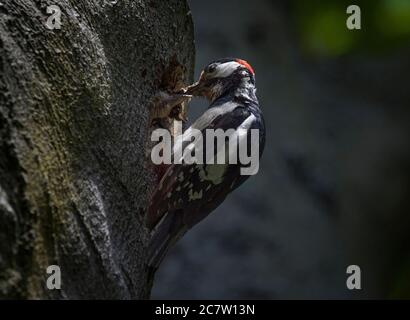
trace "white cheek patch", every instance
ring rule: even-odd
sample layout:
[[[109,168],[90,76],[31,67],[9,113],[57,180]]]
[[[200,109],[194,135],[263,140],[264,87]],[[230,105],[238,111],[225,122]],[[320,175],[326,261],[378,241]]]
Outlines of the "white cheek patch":
[[[217,66],[215,73],[211,76],[214,78],[222,78],[230,76],[239,66],[240,68],[240,64],[234,61],[230,61],[230,62],[223,63]]]

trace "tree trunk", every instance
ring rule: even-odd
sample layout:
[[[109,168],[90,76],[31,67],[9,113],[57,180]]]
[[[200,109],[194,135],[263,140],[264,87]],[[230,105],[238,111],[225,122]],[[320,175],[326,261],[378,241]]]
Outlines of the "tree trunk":
[[[147,168],[144,147],[147,135],[149,101],[161,89],[171,89],[175,84],[170,79],[175,69],[184,70],[176,74],[178,80],[187,83],[192,80],[194,57],[193,24],[186,0],[130,0],[118,1],[60,0],[56,2],[41,0],[6,0],[0,7],[0,289],[0,298],[96,298],[129,299],[150,297],[151,278],[144,262],[148,235],[144,225],[147,200],[154,183],[153,176]],[[58,265],[61,269],[61,290],[48,290],[46,284],[47,276],[46,270],[49,265]],[[57,4],[61,10],[61,28],[50,30],[44,25],[51,14],[47,14],[47,5]]]

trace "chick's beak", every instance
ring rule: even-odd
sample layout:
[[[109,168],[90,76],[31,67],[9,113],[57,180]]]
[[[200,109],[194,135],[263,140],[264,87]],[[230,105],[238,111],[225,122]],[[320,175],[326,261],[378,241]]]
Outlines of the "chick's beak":
[[[184,102],[189,101],[192,96],[185,93],[179,93],[169,94],[165,92],[162,92],[156,96],[155,99],[155,105],[157,105],[159,109],[160,108],[171,108]]]
[[[189,101],[192,97],[192,95],[188,94],[184,93],[186,94],[175,94],[169,99],[168,104],[174,106],[175,106],[184,102],[189,102]]]

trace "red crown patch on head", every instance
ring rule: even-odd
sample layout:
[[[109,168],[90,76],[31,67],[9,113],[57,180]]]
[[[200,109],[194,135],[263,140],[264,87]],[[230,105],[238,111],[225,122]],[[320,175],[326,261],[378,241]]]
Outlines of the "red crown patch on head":
[[[253,69],[250,64],[246,61],[241,59],[236,59],[236,63],[237,62],[242,65],[247,69],[254,75],[255,75],[255,73]]]

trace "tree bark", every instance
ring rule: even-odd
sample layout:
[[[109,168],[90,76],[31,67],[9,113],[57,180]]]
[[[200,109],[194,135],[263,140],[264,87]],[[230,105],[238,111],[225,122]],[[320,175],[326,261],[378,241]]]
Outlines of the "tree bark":
[[[170,79],[175,69],[178,80],[187,83],[192,80],[194,59],[193,23],[186,0],[132,0],[116,1],[60,0],[54,3],[50,0],[6,0],[0,8],[0,298],[91,298],[132,299],[149,297],[151,277],[144,263],[148,236],[144,221],[148,197],[154,185],[153,175],[147,168],[144,147],[147,135],[149,101],[159,90],[170,89],[175,85]],[[49,265],[58,265],[61,269],[61,290],[49,290],[46,285],[47,275],[46,270]],[[47,5],[57,4],[61,10],[61,29],[48,30],[45,24],[50,15],[46,11]]]

